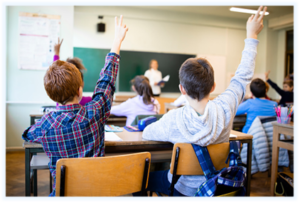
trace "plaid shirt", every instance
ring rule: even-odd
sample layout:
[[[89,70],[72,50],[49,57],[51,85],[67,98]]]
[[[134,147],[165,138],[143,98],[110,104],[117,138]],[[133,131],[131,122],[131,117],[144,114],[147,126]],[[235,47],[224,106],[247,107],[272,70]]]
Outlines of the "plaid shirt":
[[[49,113],[45,115],[34,125],[25,130],[22,137],[25,141],[41,143],[45,152],[50,159],[49,167],[53,178],[54,178],[53,191],[49,196],[55,196],[56,172],[56,163],[59,159],[64,158],[91,157],[105,156],[104,135],[104,126],[109,116],[114,92],[115,90],[115,82],[118,70],[120,56],[114,53],[109,53],[106,57],[105,66],[102,70],[93,95],[92,101],[83,106],[79,104],[74,104],[59,106],[57,110]]]

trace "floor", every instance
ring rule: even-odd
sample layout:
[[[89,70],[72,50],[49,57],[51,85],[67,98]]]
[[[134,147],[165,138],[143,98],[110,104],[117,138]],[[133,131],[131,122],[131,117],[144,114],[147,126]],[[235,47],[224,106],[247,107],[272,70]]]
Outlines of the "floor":
[[[6,155],[6,196],[24,196],[25,194],[25,151],[14,151],[12,152],[7,152]],[[270,177],[268,177],[268,171],[263,173],[257,173],[252,176],[251,183],[251,191],[250,196],[270,196]],[[50,192],[49,185],[49,170],[38,170],[38,196],[48,196]],[[284,168],[284,171],[289,171],[288,168]]]

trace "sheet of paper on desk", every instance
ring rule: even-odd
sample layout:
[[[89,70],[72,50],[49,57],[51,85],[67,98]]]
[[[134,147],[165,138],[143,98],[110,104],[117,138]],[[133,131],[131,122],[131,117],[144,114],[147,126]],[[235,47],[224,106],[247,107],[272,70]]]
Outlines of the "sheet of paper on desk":
[[[105,141],[122,141],[122,139],[114,133],[112,132],[105,132]]]
[[[237,135],[230,134],[230,138],[237,138]]]

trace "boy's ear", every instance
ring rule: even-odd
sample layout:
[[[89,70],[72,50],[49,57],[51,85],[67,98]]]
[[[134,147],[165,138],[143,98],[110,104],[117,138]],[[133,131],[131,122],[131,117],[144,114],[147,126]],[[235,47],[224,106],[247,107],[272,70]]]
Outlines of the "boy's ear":
[[[215,89],[216,85],[215,81],[214,84],[212,88],[211,89],[210,93],[212,93]]]
[[[187,95],[187,94],[185,90],[181,84],[179,84],[179,88],[181,93],[183,94],[181,95]]]
[[[81,99],[83,94],[83,90],[82,86],[80,86],[78,92],[79,102]]]

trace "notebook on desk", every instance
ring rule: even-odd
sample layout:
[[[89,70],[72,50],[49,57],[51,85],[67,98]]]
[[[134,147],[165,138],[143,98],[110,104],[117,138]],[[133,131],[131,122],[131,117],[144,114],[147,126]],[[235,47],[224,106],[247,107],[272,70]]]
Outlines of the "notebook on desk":
[[[237,135],[230,134],[230,138],[237,138]]]

